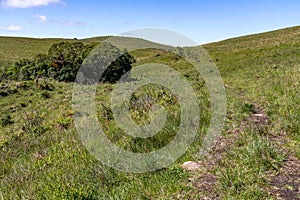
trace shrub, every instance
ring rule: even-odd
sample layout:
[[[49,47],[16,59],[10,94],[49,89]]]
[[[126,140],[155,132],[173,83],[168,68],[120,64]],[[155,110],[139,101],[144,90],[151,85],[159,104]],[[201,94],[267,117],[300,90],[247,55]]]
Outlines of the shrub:
[[[37,80],[40,78],[53,78],[60,81],[71,82],[75,81],[79,69],[83,63],[84,60],[96,45],[97,44],[92,44],[86,45],[81,42],[60,42],[52,45],[47,54],[39,54],[33,59],[22,59],[6,70],[1,76],[4,77],[15,80]],[[91,78],[91,80],[96,80],[95,78],[99,72],[103,73],[99,81],[104,82],[115,83],[132,68],[131,64],[135,61],[133,57],[125,51],[121,51],[113,45],[104,43],[101,48],[97,48],[89,58],[85,66],[88,66],[83,76]],[[109,65],[106,69],[106,64]]]
[[[89,79],[87,82],[95,82],[97,79],[100,72],[102,75],[99,81],[109,83],[115,83],[124,75],[131,70],[132,66],[130,65],[136,61],[126,50],[122,51],[109,43],[103,43],[100,47],[92,51],[88,59],[84,60],[84,68],[82,76]]]
[[[60,81],[64,81],[71,82],[75,80],[77,73],[77,72],[81,65],[84,59],[92,49],[95,45],[85,45],[81,42],[76,42],[70,43],[66,42],[63,42],[55,44],[49,49],[48,56],[50,57],[51,61],[51,66],[50,73],[52,77]]]

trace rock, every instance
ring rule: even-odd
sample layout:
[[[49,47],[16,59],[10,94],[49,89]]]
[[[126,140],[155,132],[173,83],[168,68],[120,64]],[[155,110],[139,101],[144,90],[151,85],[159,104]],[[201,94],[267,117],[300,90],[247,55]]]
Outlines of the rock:
[[[261,114],[254,114],[254,116],[259,117],[263,117],[265,115]]]
[[[184,162],[181,167],[182,167],[182,169],[190,171],[194,171],[199,170],[200,167],[198,163],[191,161],[186,161],[188,162]]]

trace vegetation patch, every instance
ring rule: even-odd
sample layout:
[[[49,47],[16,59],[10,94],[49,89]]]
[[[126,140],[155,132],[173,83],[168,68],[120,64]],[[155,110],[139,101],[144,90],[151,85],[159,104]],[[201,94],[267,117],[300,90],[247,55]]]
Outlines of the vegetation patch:
[[[95,57],[102,54],[101,49],[96,49],[96,45],[106,38],[99,38],[80,40],[45,40],[4,38],[0,36],[0,44],[2,57],[0,75],[0,199],[138,199],[295,199],[299,198],[299,187],[300,129],[299,122],[300,112],[299,83],[300,27],[223,41],[204,46],[215,61],[220,71],[226,88],[228,109],[223,132],[216,145],[205,158],[199,159],[199,149],[210,121],[210,106],[209,94],[202,77],[187,61],[172,53],[154,49],[147,49],[128,52],[109,46],[108,57],[123,55],[109,67],[97,86],[95,100],[97,117],[107,137],[121,148],[138,153],[150,152],[166,145],[171,141],[176,133],[181,113],[177,98],[170,89],[151,84],[144,88],[140,88],[131,96],[129,104],[130,114],[135,123],[144,125],[149,123],[151,119],[149,114],[153,105],[163,106],[168,112],[168,119],[162,131],[154,137],[144,139],[129,137],[115,124],[111,106],[110,96],[118,79],[132,68],[147,63],[159,63],[169,65],[182,74],[192,85],[199,100],[200,124],[196,139],[186,153],[170,166],[157,171],[144,174],[132,174],[118,171],[103,165],[86,150],[78,137],[73,121],[73,117],[86,117],[87,113],[72,109],[72,88],[78,69],[85,61],[89,53]],[[190,171],[181,167],[187,160],[196,165],[196,170]],[[89,64],[96,65],[99,59],[88,59]],[[33,48],[27,48],[31,42]]]

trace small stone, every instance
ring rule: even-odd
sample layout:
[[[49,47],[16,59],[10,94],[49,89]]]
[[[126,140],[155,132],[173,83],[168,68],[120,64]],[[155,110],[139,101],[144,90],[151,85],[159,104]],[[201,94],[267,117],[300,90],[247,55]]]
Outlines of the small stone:
[[[200,167],[198,163],[191,161],[186,161],[188,162],[185,162],[182,164],[182,168],[185,170],[192,171],[198,170]]]
[[[254,116],[259,117],[263,117],[265,115],[261,114],[254,114]]]

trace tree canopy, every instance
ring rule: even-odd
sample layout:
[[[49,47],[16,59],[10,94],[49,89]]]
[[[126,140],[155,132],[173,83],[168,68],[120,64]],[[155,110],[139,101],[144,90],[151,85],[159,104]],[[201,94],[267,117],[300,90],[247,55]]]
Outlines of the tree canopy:
[[[52,45],[47,54],[39,54],[34,57],[34,59],[21,59],[2,73],[2,78],[21,80],[32,80],[45,77],[49,78],[53,78],[59,81],[71,82],[75,81],[77,73],[87,57],[88,56],[85,66],[90,64],[90,68],[89,74],[94,73],[103,73],[99,81],[113,83],[117,81],[127,72],[132,68],[131,64],[134,62],[134,58],[125,51],[122,51],[110,44],[105,44],[95,48],[97,44],[86,44],[76,41],[78,42],[66,42],[56,43]],[[108,67],[104,68],[105,63],[110,65]]]

